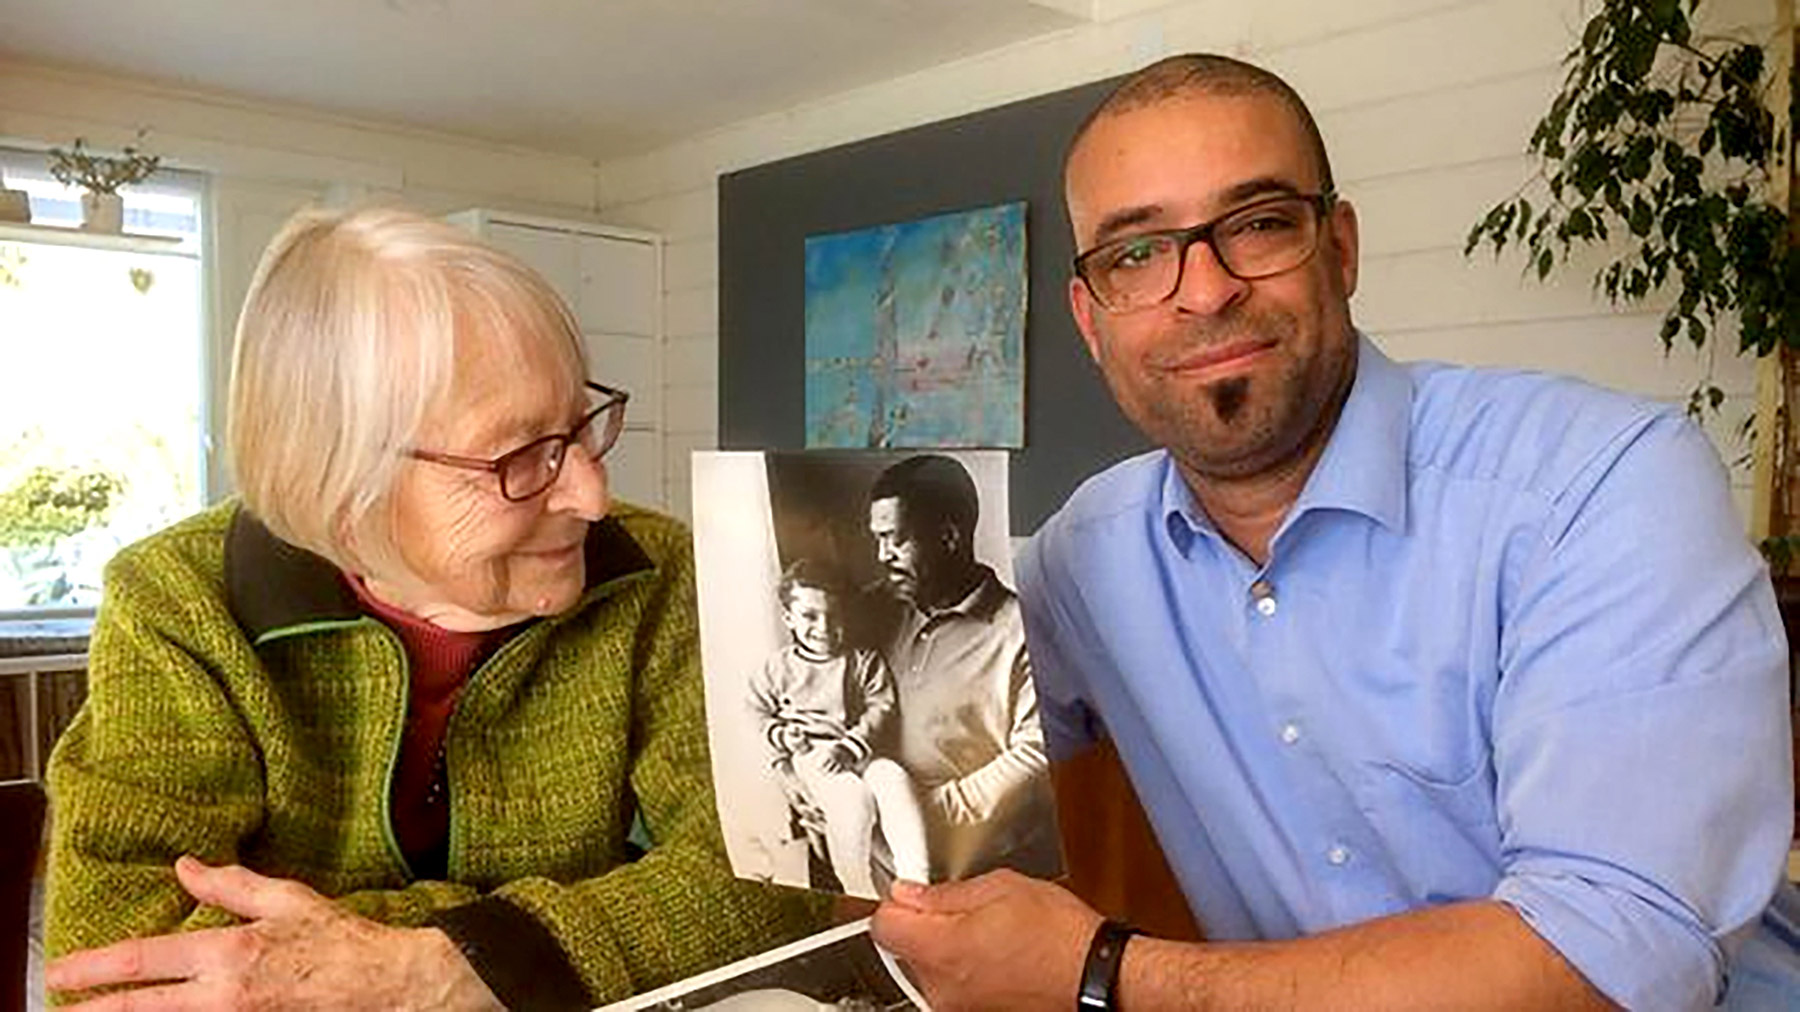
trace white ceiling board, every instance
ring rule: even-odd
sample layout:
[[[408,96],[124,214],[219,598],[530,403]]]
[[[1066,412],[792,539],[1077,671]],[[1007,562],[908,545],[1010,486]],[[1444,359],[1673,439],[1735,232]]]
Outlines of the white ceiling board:
[[[112,0],[0,0],[0,56],[125,76],[600,159],[636,154],[676,139],[1080,24],[1085,0],[507,0],[306,0],[189,0],[126,4]]]

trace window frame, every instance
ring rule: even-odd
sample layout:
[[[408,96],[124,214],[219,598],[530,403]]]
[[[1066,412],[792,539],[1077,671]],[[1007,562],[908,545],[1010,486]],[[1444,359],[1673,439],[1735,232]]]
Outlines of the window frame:
[[[214,431],[215,402],[221,395],[220,378],[228,374],[228,361],[217,361],[220,354],[212,325],[212,303],[216,283],[214,179],[212,173],[165,164],[144,182],[121,188],[121,195],[176,195],[193,200],[197,228],[163,250],[136,248],[135,252],[194,260],[197,264],[196,345],[199,351],[197,416],[199,424],[195,482],[200,509],[217,502],[222,493],[222,462],[216,459],[221,434]],[[0,222],[0,244],[75,247],[108,246],[111,241],[66,225]],[[29,191],[62,186],[49,175],[50,153],[0,144],[0,184],[16,186],[16,180],[30,184]],[[0,606],[0,625],[38,621],[94,618],[98,604],[12,608]],[[116,249],[131,249],[132,237],[119,238]],[[136,235],[168,235],[156,231]]]

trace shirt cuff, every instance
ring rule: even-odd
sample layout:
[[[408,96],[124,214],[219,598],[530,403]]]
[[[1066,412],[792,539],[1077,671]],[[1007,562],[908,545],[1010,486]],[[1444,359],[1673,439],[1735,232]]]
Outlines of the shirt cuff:
[[[1648,1012],[1712,1008],[1724,993],[1724,957],[1721,947],[1702,929],[1636,895],[1572,877],[1514,876],[1501,880],[1492,897],[1513,907],[1525,922],[1563,956],[1592,985],[1621,1007]]]

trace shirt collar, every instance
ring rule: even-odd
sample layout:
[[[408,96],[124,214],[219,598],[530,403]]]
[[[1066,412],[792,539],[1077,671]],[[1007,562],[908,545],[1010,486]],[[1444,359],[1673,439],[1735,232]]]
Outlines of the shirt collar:
[[[1305,512],[1318,509],[1341,509],[1363,514],[1391,529],[1400,530],[1406,523],[1407,463],[1413,391],[1408,371],[1384,355],[1365,335],[1357,332],[1358,354],[1356,378],[1325,450],[1283,527]],[[1217,537],[1215,528],[1199,504],[1171,456],[1164,452],[1161,505],[1167,531],[1179,549],[1186,551],[1196,533]]]
[[[1196,535],[1203,534],[1216,537],[1216,530],[1188,486],[1171,454],[1164,450],[1162,454],[1161,509],[1167,533],[1178,548],[1185,553]]]
[[[992,568],[984,564],[976,563],[980,576],[976,583],[964,597],[953,603],[927,612],[914,609],[923,620],[931,620],[954,613],[985,621],[991,621],[994,614],[1005,601],[1008,595]]]
[[[1407,470],[1413,391],[1410,375],[1359,332],[1357,376],[1326,448],[1288,520],[1314,509],[1342,509],[1364,515],[1393,530],[1403,530],[1406,520]]]

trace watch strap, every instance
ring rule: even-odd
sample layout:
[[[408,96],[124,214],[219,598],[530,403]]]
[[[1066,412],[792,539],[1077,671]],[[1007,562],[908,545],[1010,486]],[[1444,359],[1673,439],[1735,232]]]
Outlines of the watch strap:
[[[1076,1005],[1077,1012],[1100,1010],[1107,1012],[1117,1009],[1116,994],[1124,949],[1130,938],[1142,931],[1120,920],[1106,919],[1098,926],[1090,943],[1083,969]]]

